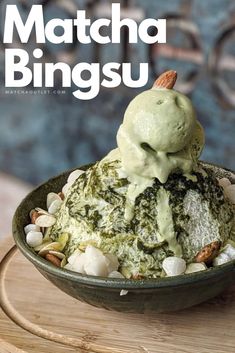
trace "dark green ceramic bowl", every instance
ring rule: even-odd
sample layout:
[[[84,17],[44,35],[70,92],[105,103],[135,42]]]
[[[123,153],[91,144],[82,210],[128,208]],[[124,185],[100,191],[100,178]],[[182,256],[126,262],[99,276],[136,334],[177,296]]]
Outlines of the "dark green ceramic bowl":
[[[39,271],[45,277],[64,292],[77,299],[95,306],[117,311],[145,313],[146,312],[157,312],[174,311],[195,305],[215,296],[222,292],[225,288],[234,282],[235,278],[235,261],[232,261],[219,267],[192,274],[176,276],[171,278],[135,280],[106,278],[83,275],[63,269],[57,268],[43,258],[35,254],[25,242],[24,226],[30,222],[29,215],[29,211],[35,207],[41,207],[45,209],[46,205],[46,197],[48,193],[52,191],[57,192],[61,191],[62,187],[65,183],[70,172],[69,171],[51,179],[34,190],[23,200],[16,210],[13,221],[13,233],[16,244],[25,257],[30,260]],[[227,177],[231,180],[234,178],[231,172],[222,168],[206,164],[212,169],[217,177]],[[126,295],[120,296],[120,292],[123,288],[129,291]],[[85,170],[88,166],[79,168]]]

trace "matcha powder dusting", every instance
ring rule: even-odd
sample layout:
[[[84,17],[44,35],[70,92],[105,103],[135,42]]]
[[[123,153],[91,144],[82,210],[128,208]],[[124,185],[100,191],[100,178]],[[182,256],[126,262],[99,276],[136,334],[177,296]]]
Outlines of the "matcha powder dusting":
[[[120,264],[120,271],[126,278],[157,277],[162,276],[162,262],[166,257],[175,255],[183,257],[188,263],[192,261],[200,249],[213,241],[218,240],[224,243],[229,237],[233,221],[233,212],[232,207],[225,199],[216,179],[211,175],[211,171],[201,167],[189,178],[181,174],[171,174],[165,184],[155,179],[153,185],[147,188],[137,197],[135,201],[133,218],[129,221],[124,218],[127,191],[130,183],[124,175],[120,160],[111,160],[107,157],[91,167],[76,180],[70,189],[61,207],[57,212],[56,217],[57,221],[50,231],[51,238],[55,240],[64,232],[69,233],[70,237],[64,252],[69,256],[77,249],[83,250],[90,244],[100,249],[104,253],[112,253],[118,256]]]

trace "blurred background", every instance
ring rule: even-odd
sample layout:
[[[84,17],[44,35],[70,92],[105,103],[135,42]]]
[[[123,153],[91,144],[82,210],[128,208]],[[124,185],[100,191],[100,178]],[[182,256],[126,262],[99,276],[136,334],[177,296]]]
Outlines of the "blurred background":
[[[71,45],[42,45],[45,61],[52,62],[64,61],[73,66],[79,62],[100,62],[102,66],[107,62],[131,62],[133,66],[133,77],[138,76],[138,62],[149,62],[150,66],[149,82],[144,89],[149,88],[158,74],[167,69],[175,69],[178,73],[177,89],[188,95],[192,100],[197,111],[198,117],[206,131],[206,145],[201,159],[235,169],[235,0],[166,0],[162,1],[150,0],[121,0],[122,16],[132,18],[138,21],[150,17],[167,19],[167,44],[156,45],[138,44],[128,44],[126,28],[122,30],[122,44],[100,45],[96,44],[82,45],[76,42]],[[141,90],[127,88],[123,86],[112,89],[101,89],[99,96],[90,101],[79,101],[72,96],[73,87],[65,90],[61,88],[60,76],[56,77],[56,91],[45,94],[33,91],[32,87],[28,87],[29,92],[20,94],[7,94],[4,85],[4,46],[0,44],[0,172],[15,176],[22,180],[36,185],[61,171],[98,160],[116,145],[116,132],[122,120],[127,103]],[[2,0],[0,4],[0,36],[2,36],[6,4],[18,4],[22,15],[25,19],[32,4],[43,4],[46,21],[52,18],[75,18],[77,9],[86,9],[92,21],[99,17],[110,17],[111,1],[66,0],[10,1]],[[29,43],[23,46],[30,53],[36,47],[33,35]],[[17,37],[12,47],[22,47]]]

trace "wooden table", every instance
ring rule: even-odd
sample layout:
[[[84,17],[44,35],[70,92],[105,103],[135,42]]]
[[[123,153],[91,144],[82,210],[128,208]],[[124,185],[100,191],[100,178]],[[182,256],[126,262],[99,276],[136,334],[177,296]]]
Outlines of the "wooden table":
[[[18,251],[12,261],[7,272],[6,281],[6,287],[10,302],[27,319],[45,329],[87,342],[92,342],[100,346],[109,348],[114,353],[118,348],[127,353],[235,353],[235,336],[234,332],[235,314],[235,286],[230,288],[220,296],[205,303],[177,313],[171,313],[150,315],[128,314],[111,312],[82,303],[61,292],[40,275],[37,271]],[[0,310],[0,353],[85,353],[85,350],[71,347],[52,342],[33,335],[15,324]],[[10,224],[12,215],[16,205],[30,187],[8,177],[0,177],[0,184],[2,191],[0,196],[1,204],[5,209],[0,214],[1,227],[0,244],[0,260],[13,243],[10,233]]]

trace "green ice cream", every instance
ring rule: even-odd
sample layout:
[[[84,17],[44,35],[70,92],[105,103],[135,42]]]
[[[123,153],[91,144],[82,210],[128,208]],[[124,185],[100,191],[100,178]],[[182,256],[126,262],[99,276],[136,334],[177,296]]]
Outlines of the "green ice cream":
[[[195,112],[190,100],[184,95],[172,89],[160,88],[153,88],[140,94],[131,101],[125,113],[124,120],[118,132],[117,137],[118,146],[121,154],[122,165],[128,175],[129,179],[138,184],[143,177],[143,180],[156,178],[162,183],[166,182],[170,174],[176,170],[180,170],[184,174],[190,174],[201,152],[204,145],[204,132],[199,122],[197,121]]]

